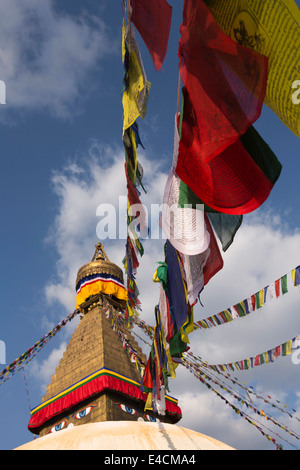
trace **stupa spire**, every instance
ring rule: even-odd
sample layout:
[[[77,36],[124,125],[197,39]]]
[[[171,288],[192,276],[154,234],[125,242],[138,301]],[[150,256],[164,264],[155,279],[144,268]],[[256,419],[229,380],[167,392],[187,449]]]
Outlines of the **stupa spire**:
[[[130,421],[140,419],[153,421],[158,420],[175,424],[181,417],[181,412],[176,399],[165,396],[165,416],[158,416],[156,411],[144,411],[147,395],[140,391],[143,368],[138,370],[136,361],[131,358],[124,346],[124,341],[129,344],[131,349],[140,360],[139,364],[146,365],[147,359],[126,326],[123,311],[127,292],[123,284],[123,274],[121,269],[109,260],[102,245],[99,241],[95,247],[95,251],[92,261],[79,269],[76,282],[76,303],[82,314],[81,319],[57,367],[40,405],[33,409],[28,428],[34,433],[42,436],[51,432],[56,432],[66,427],[102,421]]]
[[[95,244],[95,252],[93,257],[91,261],[94,261],[105,260],[109,262],[111,262],[110,261],[107,256],[104,250],[104,245],[100,242],[98,242],[96,246]]]

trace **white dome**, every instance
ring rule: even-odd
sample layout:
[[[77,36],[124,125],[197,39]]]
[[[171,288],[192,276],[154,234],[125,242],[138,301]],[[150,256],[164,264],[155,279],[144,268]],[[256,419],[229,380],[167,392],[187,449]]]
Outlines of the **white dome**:
[[[51,434],[39,438],[17,448],[14,450],[166,450],[170,451],[177,450],[235,450],[225,444],[212,438],[199,433],[177,425],[162,423],[123,421],[112,421],[110,422],[99,422],[76,426]]]

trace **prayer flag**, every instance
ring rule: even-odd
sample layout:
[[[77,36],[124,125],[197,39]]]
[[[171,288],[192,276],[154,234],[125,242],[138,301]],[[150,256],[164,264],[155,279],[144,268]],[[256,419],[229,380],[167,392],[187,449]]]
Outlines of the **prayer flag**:
[[[284,356],[288,355],[292,353],[292,346],[293,340],[290,340],[286,342],[287,343],[282,344],[282,356]]]
[[[230,38],[224,34],[214,19],[209,9],[202,0],[184,0],[183,21],[180,29],[181,35],[179,46],[179,66],[181,77],[189,95],[194,109],[197,136],[202,160],[206,163],[238,139],[260,115],[265,94],[268,71],[267,58],[258,53],[237,44]]]
[[[270,148],[262,139],[252,126],[250,127],[244,136],[229,146],[215,157],[206,162],[201,149],[194,108],[188,92],[184,88],[184,106],[181,139],[179,143],[179,149],[176,170],[179,177],[199,199],[198,203],[202,202],[211,209],[222,213],[240,215],[254,211],[267,199],[281,171],[281,164]],[[182,191],[182,184],[180,190]]]
[[[124,80],[124,89],[122,98],[124,119],[123,120],[123,133],[127,129],[132,126],[138,117],[144,118],[146,114],[148,101],[151,85],[149,81],[147,80],[139,50],[136,40],[133,28],[129,25],[123,32],[124,37],[123,41],[125,49],[124,62],[125,71]]]
[[[275,281],[275,289],[276,297],[278,298],[280,295],[280,279],[279,279]]]
[[[296,267],[296,268],[292,270],[292,275],[293,285],[296,286],[300,284],[300,266]]]
[[[265,300],[265,293],[264,289],[262,289],[255,294],[256,298],[256,307],[257,309],[261,308],[264,304]]]
[[[186,255],[182,255],[183,272],[185,277],[186,286],[189,303],[192,307],[196,302],[199,295],[202,291],[204,287],[203,269],[206,263],[209,256],[209,250],[204,251],[206,252],[191,256]]]
[[[179,330],[186,320],[188,312],[187,311],[187,301],[181,272],[177,253],[171,243],[167,239],[166,248],[166,260],[168,268],[168,277],[169,287],[172,303],[172,310],[176,323],[177,329]]]
[[[186,255],[197,255],[206,251],[209,245],[209,235],[206,227],[203,210],[201,210],[202,206],[196,209],[188,205],[184,207],[180,207],[178,203],[180,192],[180,186],[181,182],[176,172],[176,166],[178,157],[179,137],[179,133],[176,115],[175,120],[174,143],[173,160],[172,167],[167,179],[164,192],[161,222],[162,228],[166,237],[179,252]]]
[[[250,298],[251,311],[255,311],[256,305],[256,296],[254,293]]]
[[[160,70],[167,51],[172,15],[172,8],[166,0],[130,0],[132,10],[131,15],[131,20],[139,32],[148,49],[157,70]]]
[[[288,292],[287,281],[287,274],[285,274],[285,275],[281,277],[281,286],[282,294],[286,294]]]
[[[249,314],[250,312],[249,308],[248,299],[244,299],[246,300],[242,301],[242,304],[246,314]]]
[[[242,317],[246,315],[246,311],[243,303],[239,303],[235,305],[235,307],[238,312],[240,317]]]
[[[225,214],[214,210],[207,206],[203,202],[184,182],[180,180],[179,194],[178,203],[179,207],[183,208],[188,205],[195,209],[204,207],[204,211],[207,212],[210,221],[218,237],[221,242],[223,251],[225,252],[233,242],[235,236],[243,221],[243,216],[239,215]]]
[[[210,235],[209,254],[208,258],[205,265],[204,264],[203,271],[204,285],[207,285],[211,278],[215,275],[222,269],[224,264],[222,256],[219,249],[218,244],[207,216],[205,213],[205,221],[207,229]]]
[[[222,248],[224,252],[226,251],[233,242],[235,236],[243,221],[243,216],[241,215],[223,214],[219,212],[208,212],[208,217],[218,237],[222,244]]]
[[[239,44],[257,51],[267,56],[269,65],[268,80],[265,100],[265,104],[271,108],[287,127],[300,137],[299,75],[300,51],[300,14],[298,6],[294,0],[250,0],[244,1],[242,6],[240,0],[205,0],[220,27],[230,37]]]
[[[256,355],[258,356],[255,356],[254,361],[254,366],[259,366],[261,364],[260,359],[260,355]]]
[[[297,349],[300,347],[300,337],[299,335],[297,336],[293,339],[291,348],[292,350]]]

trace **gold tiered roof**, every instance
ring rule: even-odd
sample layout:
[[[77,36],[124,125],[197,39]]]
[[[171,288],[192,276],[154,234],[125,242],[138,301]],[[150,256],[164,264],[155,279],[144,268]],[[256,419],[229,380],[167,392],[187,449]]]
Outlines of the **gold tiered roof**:
[[[76,283],[76,288],[80,281],[88,276],[102,273],[109,274],[116,277],[118,279],[123,283],[124,281],[122,269],[115,264],[110,261],[105,252],[103,244],[99,241],[95,247],[95,252],[93,257],[91,261],[80,268],[77,274]]]

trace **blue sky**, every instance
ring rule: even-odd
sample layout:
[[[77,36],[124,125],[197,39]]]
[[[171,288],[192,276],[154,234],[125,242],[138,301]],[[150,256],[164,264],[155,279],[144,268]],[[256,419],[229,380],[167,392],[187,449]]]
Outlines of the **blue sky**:
[[[6,82],[6,104],[0,106],[1,166],[1,257],[2,313],[0,317],[0,339],[6,343],[6,365],[16,359],[75,308],[75,280],[78,267],[90,260],[96,243],[97,207],[102,203],[118,204],[119,196],[125,194],[124,155],[121,138],[122,124],[121,2],[103,1],[29,0],[0,0],[0,79]],[[225,268],[209,283],[202,296],[203,307],[196,307],[195,320],[205,318],[238,302],[299,265],[300,220],[298,207],[299,139],[266,106],[255,126],[283,164],[283,172],[268,200],[257,212],[246,217],[233,245],[224,256]],[[172,0],[173,18],[168,52],[161,73],[155,70],[147,50],[137,35],[147,76],[152,85],[146,119],[138,123],[145,150],[139,148],[139,158],[143,164],[147,191],[143,203],[160,203],[173,155],[174,115],[176,111],[178,75],[177,50],[183,2]],[[206,332],[194,332],[190,349],[211,363],[229,362],[255,355],[290,339],[300,333],[298,316],[299,290],[293,288],[287,295],[252,316]],[[21,372],[0,386],[0,449],[11,449],[34,438],[27,430],[29,409],[40,402],[61,355],[76,325],[75,321],[58,334],[26,368],[27,389]],[[179,369],[177,378],[170,384],[172,394],[178,398],[183,411],[182,425],[224,441],[236,448],[255,449],[271,449],[275,448],[254,427],[235,415],[231,408],[202,385],[184,369]],[[239,379],[266,393],[300,411],[299,383],[296,365],[288,357],[238,375]],[[163,241],[147,240],[138,279],[143,307],[141,317],[150,324],[154,323],[153,309],[159,294],[151,276],[163,255]],[[105,240],[105,248],[111,260],[122,266],[125,240]],[[298,421],[292,420],[286,424],[297,431]],[[278,416],[282,423],[286,416]]]

